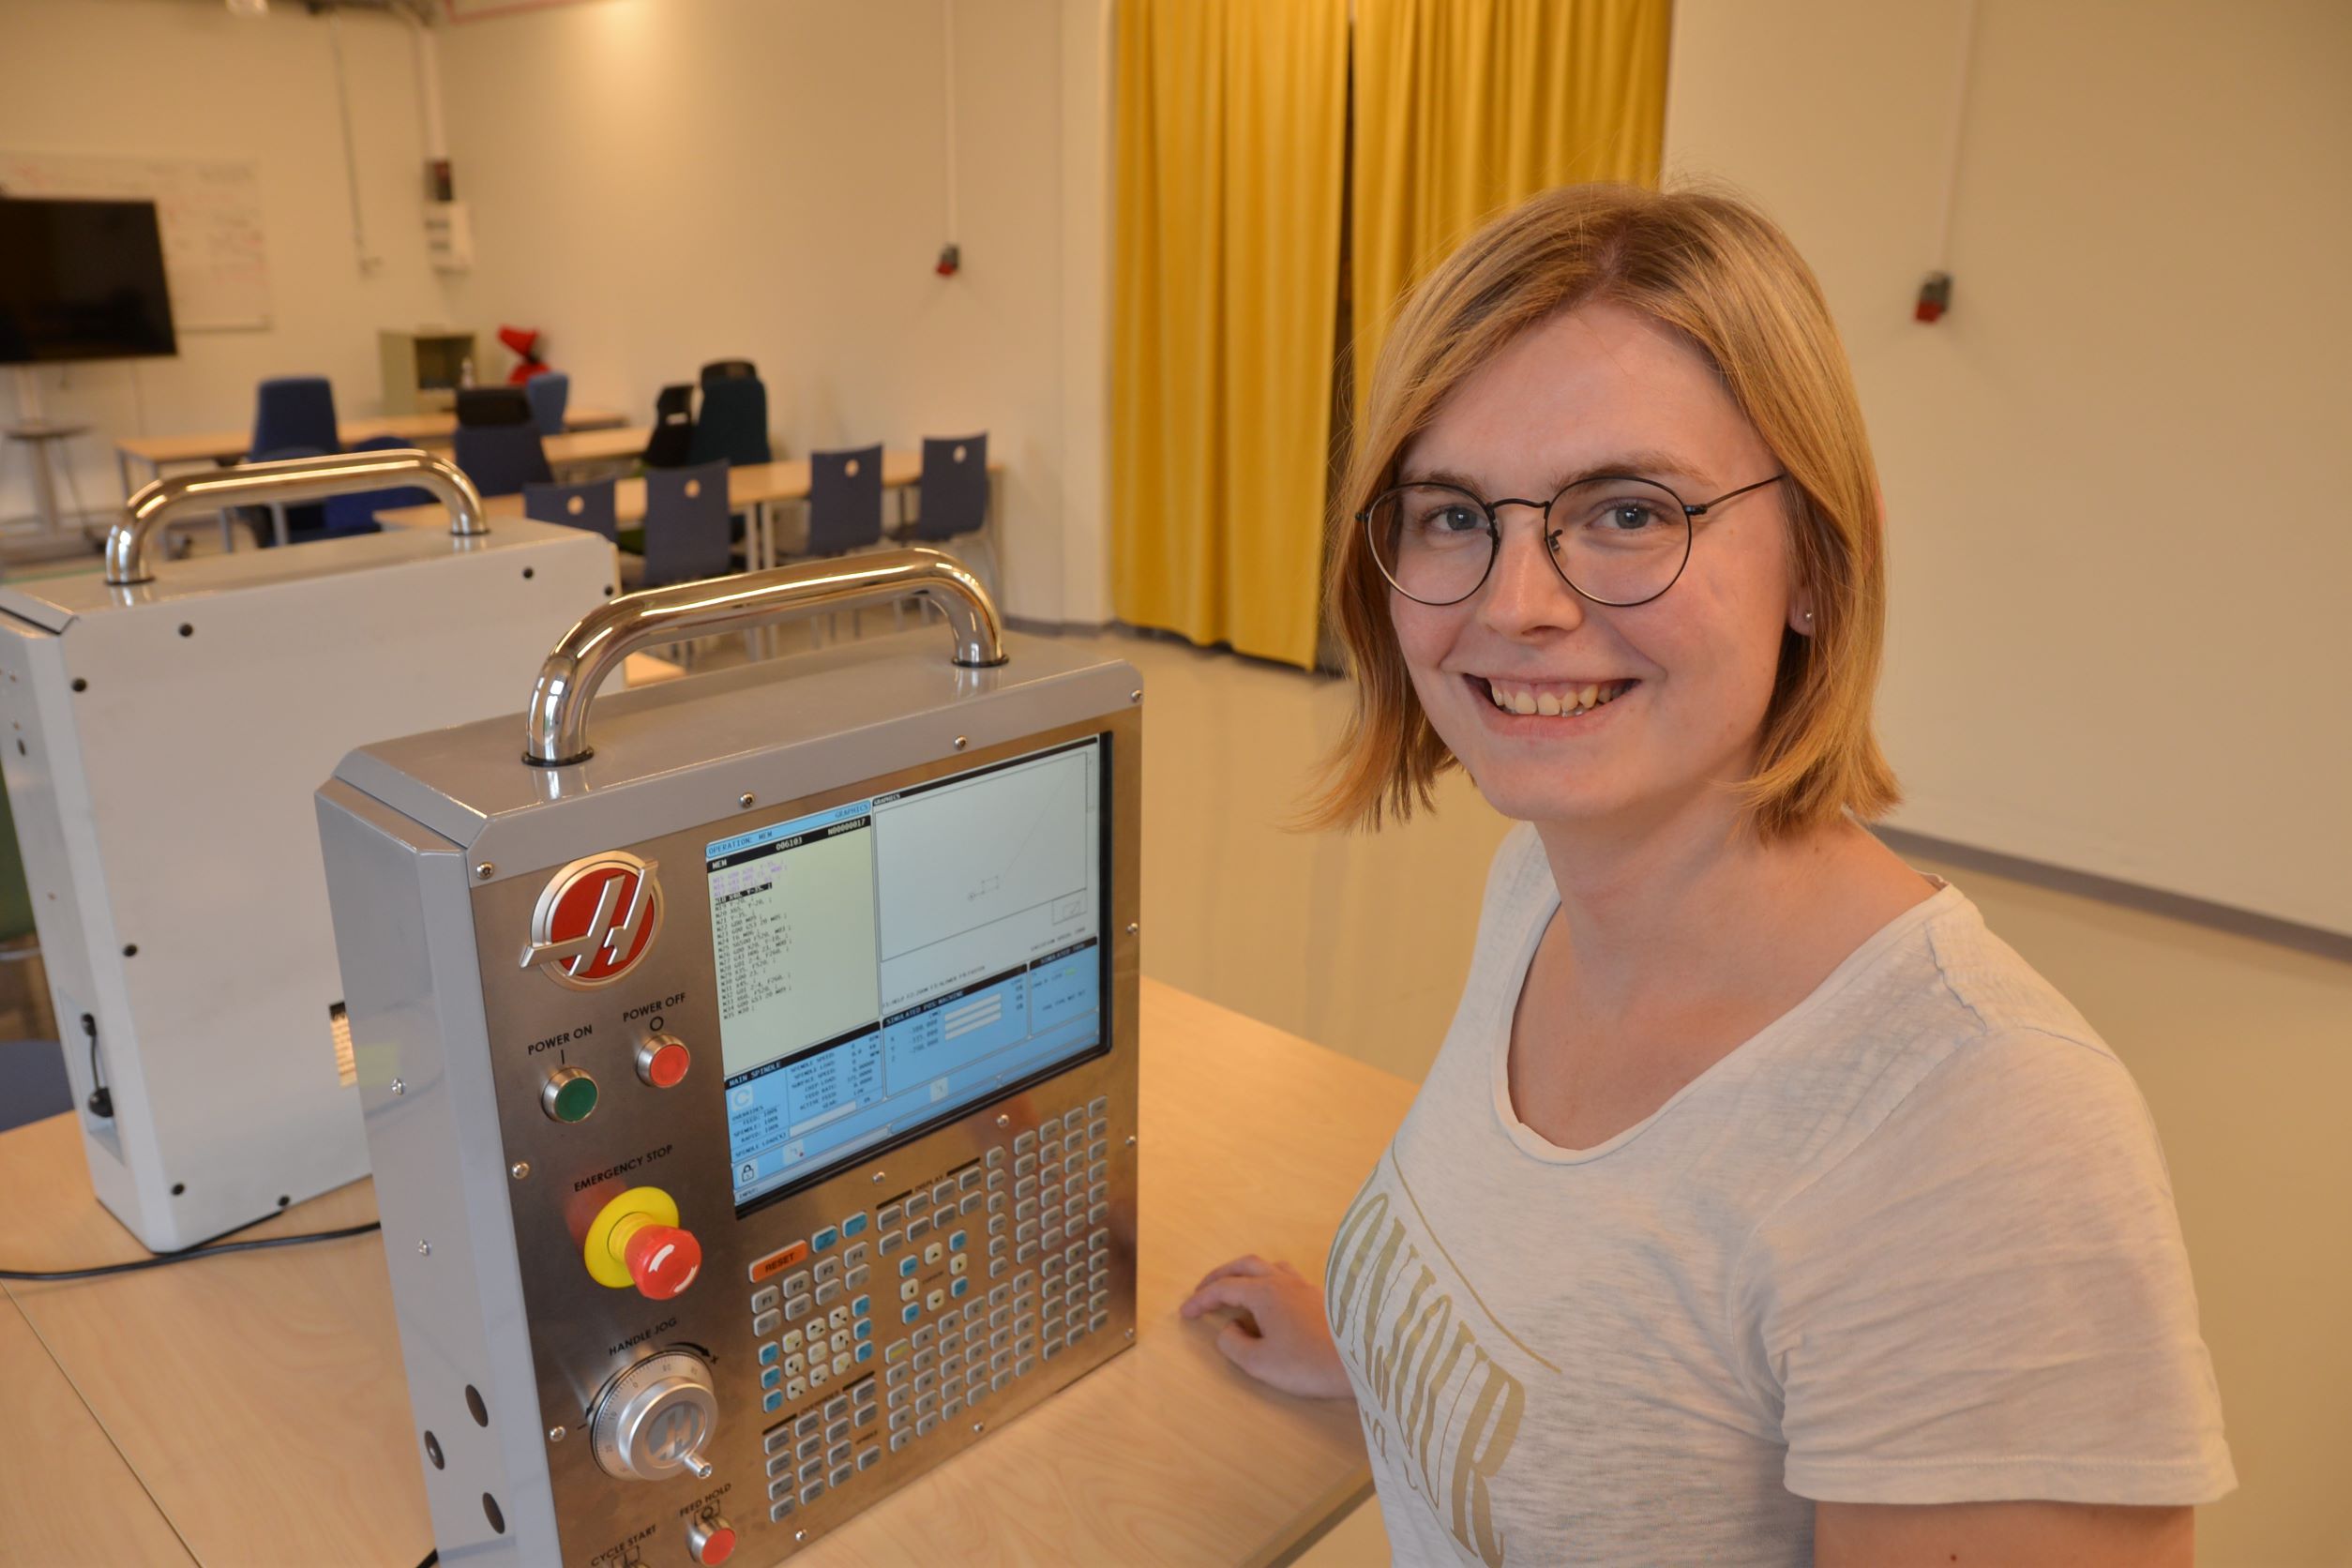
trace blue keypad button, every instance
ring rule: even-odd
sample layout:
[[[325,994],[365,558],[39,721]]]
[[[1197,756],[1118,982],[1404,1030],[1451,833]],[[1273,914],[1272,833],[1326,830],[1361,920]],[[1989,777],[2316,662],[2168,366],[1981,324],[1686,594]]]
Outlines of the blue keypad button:
[[[958,1229],[951,1235],[948,1243],[950,1249],[959,1251],[965,1249],[967,1241],[967,1232]]]
[[[915,1275],[920,1266],[920,1260],[916,1256],[911,1255],[901,1259],[898,1269],[900,1278],[910,1278]]]
[[[854,1325],[853,1337],[859,1341],[870,1339],[872,1329],[871,1319],[858,1319]]]
[[[968,1276],[958,1276],[951,1282],[950,1292],[953,1297],[961,1298],[969,1293],[971,1282]]]
[[[775,1342],[765,1342],[759,1347],[758,1359],[761,1365],[771,1365],[778,1361],[780,1353],[778,1345]]]
[[[780,1409],[785,1401],[785,1394],[779,1389],[767,1391],[762,1396],[762,1409],[764,1412],[773,1412]]]
[[[810,1239],[811,1251],[822,1252],[831,1249],[838,1241],[838,1232],[834,1229],[829,1227],[817,1230]]]
[[[764,1389],[774,1389],[781,1386],[783,1372],[780,1366],[771,1365],[763,1368],[760,1376],[761,1386]]]
[[[867,1316],[870,1309],[870,1296],[859,1295],[852,1304],[852,1314],[856,1317],[862,1318]]]
[[[868,1217],[861,1213],[848,1217],[840,1223],[839,1231],[842,1238],[851,1239],[864,1233],[868,1229]]]
[[[902,1310],[902,1323],[912,1324],[917,1321],[921,1311],[920,1303],[909,1303]]]
[[[859,1343],[855,1349],[855,1360],[860,1363],[869,1362],[873,1359],[875,1348],[871,1342]]]

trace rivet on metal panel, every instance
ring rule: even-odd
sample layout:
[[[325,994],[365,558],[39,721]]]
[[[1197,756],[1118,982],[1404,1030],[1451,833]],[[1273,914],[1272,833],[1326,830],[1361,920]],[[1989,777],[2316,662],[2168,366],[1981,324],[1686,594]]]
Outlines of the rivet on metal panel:
[[[429,1256],[430,1252],[430,1243],[427,1240],[420,1240],[417,1244],[417,1250],[420,1256]]]
[[[1126,927],[1126,933],[1132,936],[1139,933],[1139,923],[1130,921]]]
[[[1125,1331],[1124,1337],[1131,1342],[1135,1336],[1135,1331],[1131,1328]]]
[[[1143,695],[1142,691],[1138,688],[1131,691],[1130,696],[1131,702],[1139,702]]]
[[[807,1538],[807,1531],[804,1530],[794,1531],[793,1539],[796,1544],[804,1542]]]
[[[746,792],[738,796],[739,807],[747,808],[755,805],[755,797],[753,793]]]
[[[968,745],[968,737],[959,735],[954,739],[954,748],[960,751],[966,748]]]
[[[548,1431],[548,1440],[551,1442],[561,1442],[566,1435],[566,1428],[562,1425],[556,1425]]]
[[[1001,1128],[1008,1127],[1011,1120],[1008,1114],[1000,1113],[995,1120],[996,1125]]]
[[[519,1181],[527,1178],[532,1170],[528,1162],[518,1162],[509,1168],[512,1178]]]
[[[404,1080],[396,1077],[389,1085],[391,1093],[396,1096],[404,1095],[405,1090]]]
[[[478,879],[487,880],[494,874],[495,868],[494,863],[483,862],[476,866],[475,874]]]
[[[1135,1146],[1137,1139],[1136,1135],[1128,1135],[1125,1140],[1126,1146],[1131,1147]]]
[[[972,1432],[976,1435],[984,1432],[985,1428],[985,1422],[973,1422],[972,1428]]]
[[[885,1180],[886,1172],[878,1168],[871,1175],[870,1181],[875,1184],[880,1184]]]

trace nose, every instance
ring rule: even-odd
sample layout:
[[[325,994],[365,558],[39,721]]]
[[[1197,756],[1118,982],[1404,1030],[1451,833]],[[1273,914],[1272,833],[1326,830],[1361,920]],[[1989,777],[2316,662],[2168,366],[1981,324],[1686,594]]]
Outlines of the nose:
[[[1585,601],[1567,584],[1551,558],[1540,510],[1516,519],[1506,513],[1499,520],[1500,542],[1490,576],[1477,598],[1480,623],[1500,636],[1522,639],[1553,630],[1567,631],[1578,627],[1585,617]]]

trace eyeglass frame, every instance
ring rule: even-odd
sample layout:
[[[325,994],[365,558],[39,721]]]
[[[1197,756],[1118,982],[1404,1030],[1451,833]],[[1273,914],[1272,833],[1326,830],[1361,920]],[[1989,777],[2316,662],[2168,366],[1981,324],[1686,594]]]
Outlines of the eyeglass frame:
[[[1460,485],[1436,480],[1408,482],[1382,490],[1356,518],[1364,527],[1366,543],[1377,570],[1393,590],[1415,603],[1438,609],[1460,604],[1474,596],[1491,577],[1502,545],[1498,511],[1506,505],[1538,509],[1544,519],[1545,553],[1558,578],[1577,596],[1606,608],[1633,608],[1654,601],[1674,586],[1687,567],[1695,540],[1696,520],[1724,503],[1790,477],[1784,472],[1726,492],[1705,503],[1691,505],[1665,483],[1640,475],[1605,473],[1588,475],[1565,484],[1547,502],[1504,497],[1491,502]],[[1686,516],[1685,550],[1672,578],[1655,593],[1635,601],[1612,601],[1591,595],[1569,579],[1560,562],[1557,542],[1562,531],[1548,530],[1550,507],[1570,490],[1610,480],[1631,481],[1665,492]],[[1382,503],[1410,490],[1440,489],[1463,496],[1480,509],[1490,542],[1488,560],[1478,580],[1457,597],[1442,601],[1423,600],[1401,586],[1381,563],[1380,547],[1372,535],[1372,518]]]

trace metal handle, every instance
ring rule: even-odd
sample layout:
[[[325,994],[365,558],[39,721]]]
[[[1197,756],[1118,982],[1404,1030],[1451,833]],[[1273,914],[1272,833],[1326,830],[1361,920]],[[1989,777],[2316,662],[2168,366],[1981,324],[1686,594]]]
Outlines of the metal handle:
[[[146,550],[151,534],[169,522],[238,505],[294,503],[368,491],[405,481],[431,491],[450,509],[453,535],[473,536],[488,533],[482,499],[473,482],[449,460],[417,449],[382,449],[245,464],[228,469],[158,478],[134,494],[106,540],[106,583],[120,586],[153,580]]]
[[[1000,617],[986,589],[962,563],[935,550],[912,548],[641,591],[611,599],[577,624],[546,657],[526,712],[526,762],[542,767],[570,765],[593,755],[587,737],[588,708],[607,675],[640,646],[749,629],[807,612],[912,596],[930,598],[944,611],[955,639],[953,663],[965,667],[990,667],[1005,663]]]

